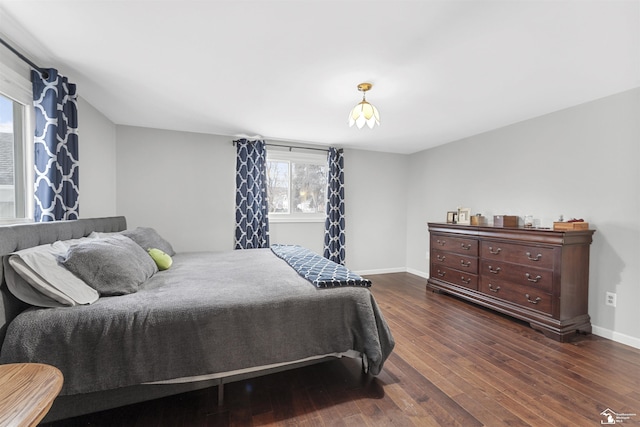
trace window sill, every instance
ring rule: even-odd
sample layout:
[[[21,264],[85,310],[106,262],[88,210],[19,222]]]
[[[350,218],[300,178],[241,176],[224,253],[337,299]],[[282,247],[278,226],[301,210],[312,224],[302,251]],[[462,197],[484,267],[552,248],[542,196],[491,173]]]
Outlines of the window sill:
[[[0,225],[12,225],[19,224],[34,223],[34,220],[31,218],[19,218],[15,219],[0,219]]]
[[[284,216],[278,217],[270,214],[268,218],[270,223],[325,223],[325,217],[317,217],[310,218],[298,217]]]

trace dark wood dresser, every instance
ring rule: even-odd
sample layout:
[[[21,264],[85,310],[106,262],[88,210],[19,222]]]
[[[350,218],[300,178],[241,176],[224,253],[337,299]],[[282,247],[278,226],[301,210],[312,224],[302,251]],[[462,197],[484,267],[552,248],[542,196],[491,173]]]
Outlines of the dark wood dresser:
[[[547,336],[562,342],[566,341],[578,331],[591,333],[591,324],[588,312],[589,270],[589,251],[594,230],[558,231],[553,230],[460,225],[440,223],[429,223],[430,241],[430,272],[426,289],[445,292],[526,321],[535,329],[542,331]]]

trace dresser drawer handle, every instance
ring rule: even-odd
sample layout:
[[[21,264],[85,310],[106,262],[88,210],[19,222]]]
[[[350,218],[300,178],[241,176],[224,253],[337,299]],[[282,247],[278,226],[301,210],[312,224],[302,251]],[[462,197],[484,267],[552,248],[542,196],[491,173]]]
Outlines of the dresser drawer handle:
[[[446,256],[444,256],[436,255],[437,260],[441,262],[445,260],[446,258]]]
[[[440,277],[445,277],[446,274],[447,273],[440,270],[437,270],[437,275]]]
[[[525,294],[527,301],[532,304],[538,304],[542,299],[540,297],[536,297],[536,299],[535,300],[531,300],[529,294]]]
[[[471,278],[464,279],[466,278],[463,276],[461,276],[461,281],[466,284],[469,284],[471,282]]]
[[[467,244],[461,243],[461,248],[464,250],[470,250],[471,248],[471,244]]]
[[[470,267],[471,263],[471,261],[464,262],[466,261],[463,259],[461,259],[460,262],[462,267]]]
[[[500,272],[501,268],[499,267],[498,267],[495,269],[494,270],[492,266],[489,266],[488,268],[490,273],[497,274]]]
[[[495,287],[494,289],[492,284],[489,284],[488,286],[490,291],[496,293],[501,289],[499,285]]]
[[[539,261],[541,259],[542,255],[543,254],[538,254],[534,257],[532,257],[530,252],[526,252],[526,255],[529,260],[535,261]]]
[[[501,250],[501,248],[496,248],[494,251],[493,247],[490,246],[489,248],[489,252],[492,254],[496,255],[500,254]]]
[[[438,239],[437,238],[436,243],[441,246],[445,246],[447,241]]]
[[[533,283],[537,283],[542,277],[539,275],[538,275],[534,278],[533,279],[529,273],[524,274],[526,275],[528,281]]]

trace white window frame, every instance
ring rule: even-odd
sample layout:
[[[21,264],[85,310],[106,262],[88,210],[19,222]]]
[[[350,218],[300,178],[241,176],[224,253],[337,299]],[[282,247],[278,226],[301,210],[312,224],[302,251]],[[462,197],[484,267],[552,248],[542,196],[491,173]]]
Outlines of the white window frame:
[[[328,174],[327,159],[327,153],[323,151],[304,152],[300,151],[285,151],[286,149],[267,147],[267,161],[283,161],[295,163],[300,163],[315,164],[325,166]],[[314,213],[307,213],[295,212],[285,213],[269,212],[268,217],[270,223],[321,223],[325,222],[326,216],[326,212]],[[288,196],[291,204],[292,197]]]
[[[34,152],[35,112],[33,106],[33,91],[30,79],[22,75],[6,65],[0,62],[0,93],[4,96],[23,106],[22,129],[14,130],[14,135],[19,133],[22,137],[22,144],[16,148],[16,153],[14,157],[15,185],[22,191],[16,191],[17,198],[14,203],[20,206],[17,210],[21,215],[15,218],[0,218],[0,224],[7,224],[29,222],[33,222],[34,213]]]

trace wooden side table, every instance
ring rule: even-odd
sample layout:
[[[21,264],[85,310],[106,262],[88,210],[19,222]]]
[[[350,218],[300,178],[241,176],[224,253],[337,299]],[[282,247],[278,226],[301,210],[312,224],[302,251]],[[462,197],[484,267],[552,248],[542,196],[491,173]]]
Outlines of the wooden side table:
[[[44,418],[61,389],[63,384],[63,374],[56,368],[49,365],[33,363],[0,364],[0,426],[35,426]]]

